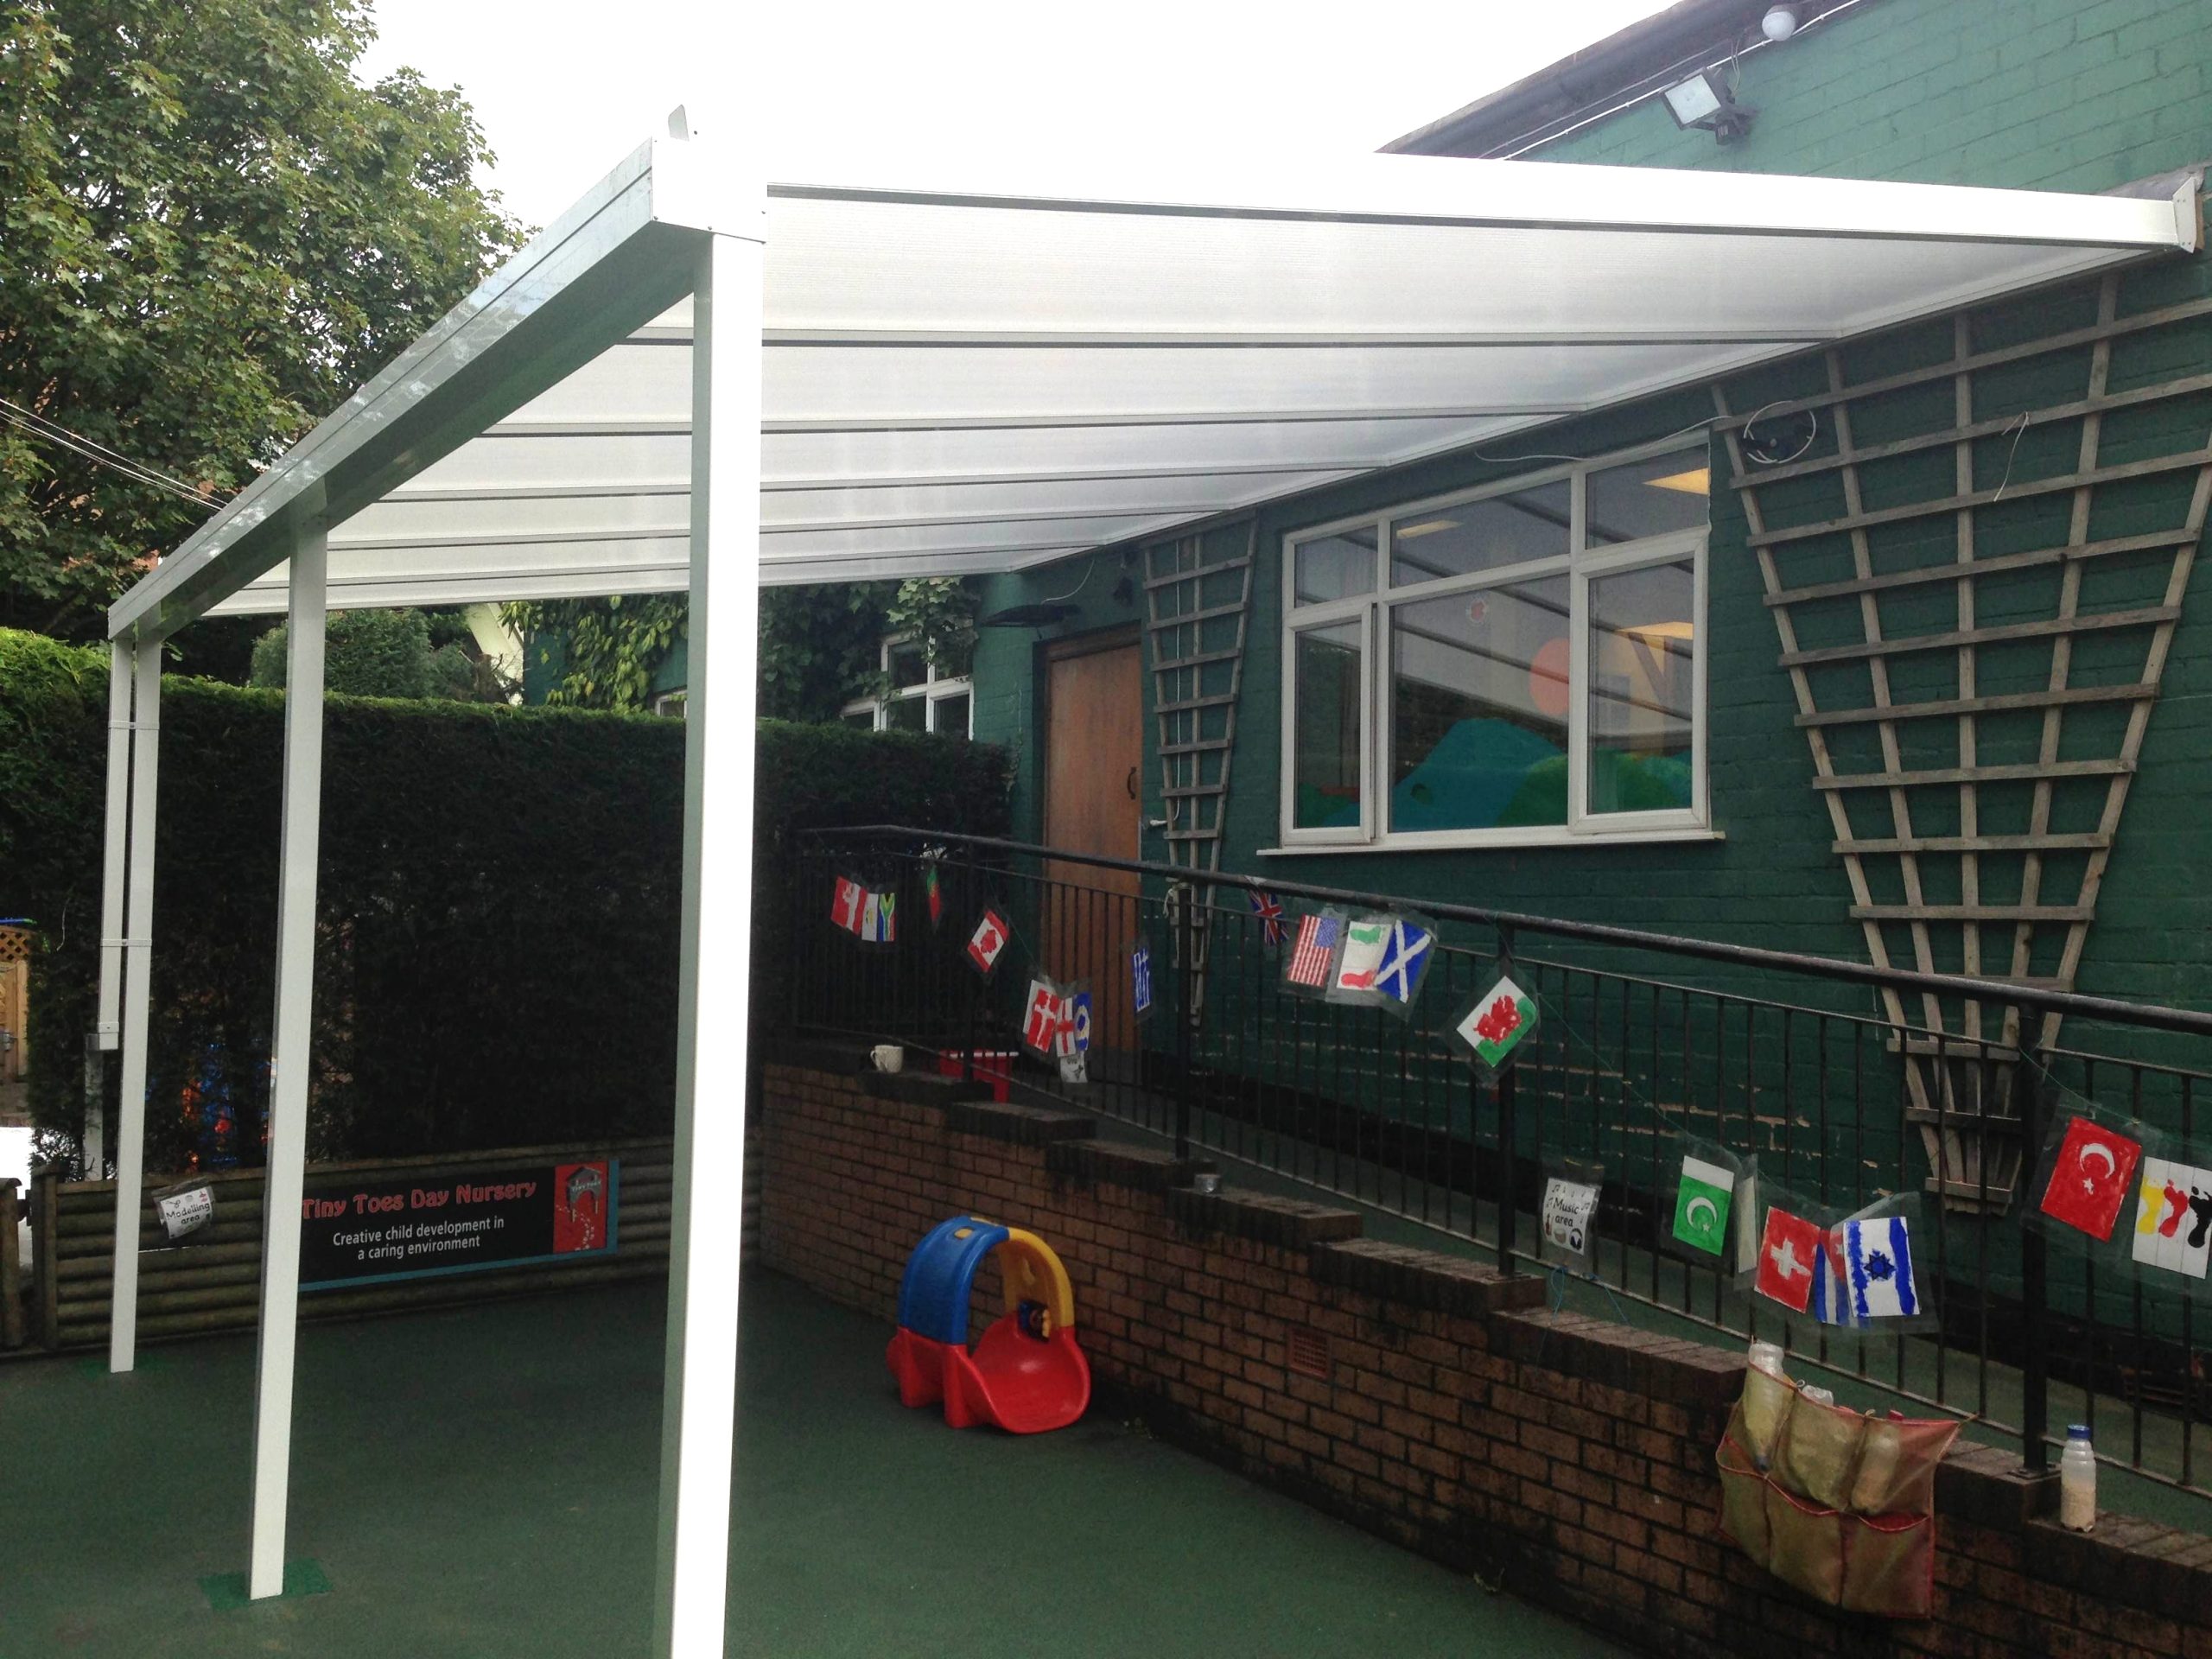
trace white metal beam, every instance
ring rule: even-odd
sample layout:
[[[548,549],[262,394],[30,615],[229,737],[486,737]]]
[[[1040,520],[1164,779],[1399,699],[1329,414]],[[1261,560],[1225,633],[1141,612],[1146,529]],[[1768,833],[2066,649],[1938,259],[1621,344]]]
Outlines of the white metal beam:
[[[113,1153],[117,1171],[115,1230],[111,1300],[110,1370],[116,1374],[134,1370],[149,1032],[157,788],[161,649],[158,643],[139,643],[129,652],[133,684],[129,777],[129,837],[123,948],[124,992],[120,1092]]]
[[[733,1221],[732,1195],[742,1191],[747,1062],[758,607],[763,241],[719,233],[704,238],[694,288],[693,429],[683,899],[680,926],[676,1120],[654,1643],[655,1659],[720,1659],[724,1655],[741,1230]]]
[[[311,1067],[313,991],[324,713],[327,522],[317,516],[301,524],[289,556],[280,880],[261,1301],[256,1381],[249,1597],[258,1600],[282,1593],[288,1505],[308,1086]]]

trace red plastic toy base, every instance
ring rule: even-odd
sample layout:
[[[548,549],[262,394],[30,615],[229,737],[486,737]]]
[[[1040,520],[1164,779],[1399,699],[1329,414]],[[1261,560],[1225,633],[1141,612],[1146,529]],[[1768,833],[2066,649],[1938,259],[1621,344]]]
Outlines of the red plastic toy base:
[[[1033,1433],[1063,1427],[1079,1419],[1090,1402],[1090,1378],[1087,1363],[1071,1331],[1062,1329],[1043,1341],[1022,1333],[1015,1316],[1008,1313],[990,1325],[973,1353],[899,1328],[887,1348],[887,1364],[899,1385],[901,1403],[912,1408],[943,1401],[947,1424],[957,1428],[983,1422],[1013,1433]]]

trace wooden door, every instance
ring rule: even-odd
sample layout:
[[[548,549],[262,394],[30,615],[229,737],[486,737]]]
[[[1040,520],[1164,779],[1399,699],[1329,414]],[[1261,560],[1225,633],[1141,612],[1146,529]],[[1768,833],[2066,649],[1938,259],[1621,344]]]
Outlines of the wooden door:
[[[1048,652],[1044,840],[1055,848],[1127,860],[1140,857],[1143,751],[1141,648],[1133,631],[1095,639],[1062,642]],[[1135,1023],[1128,1006],[1128,975],[1122,949],[1139,930],[1137,903],[1141,879],[1135,874],[1054,859],[1044,867],[1051,889],[1041,917],[1050,972],[1066,981],[1087,978],[1092,988],[1094,1052],[1134,1049]]]

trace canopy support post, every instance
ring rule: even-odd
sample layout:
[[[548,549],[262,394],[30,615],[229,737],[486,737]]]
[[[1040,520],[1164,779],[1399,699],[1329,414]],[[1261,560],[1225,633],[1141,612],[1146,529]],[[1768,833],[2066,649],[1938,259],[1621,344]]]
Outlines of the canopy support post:
[[[140,1209],[142,1202],[157,787],[161,642],[154,639],[114,647],[111,673],[110,801],[104,889],[104,921],[101,1017],[105,1022],[119,988],[122,1007],[120,1094],[113,1148],[117,1177],[109,1363],[111,1373],[127,1373],[135,1368]],[[127,860],[122,845],[125,818],[116,803],[127,798]],[[120,935],[106,931],[118,911],[124,913]]]
[[[735,1395],[741,1230],[733,1222],[743,1180],[752,899],[758,606],[763,241],[713,232],[702,238],[694,291],[692,458],[686,771],[671,1258],[653,1649],[656,1659],[720,1659],[724,1650]]]
[[[99,1179],[105,1168],[105,1053],[119,1046],[121,1000],[124,969],[124,917],[127,848],[135,648],[119,639],[111,645],[106,779],[99,991],[96,1023],[86,1043],[84,1158],[86,1179]]]
[[[289,563],[280,891],[261,1300],[256,1383],[249,1598],[258,1600],[282,1593],[289,1490],[302,1199],[308,1094],[323,734],[327,524],[318,516],[295,537]]]

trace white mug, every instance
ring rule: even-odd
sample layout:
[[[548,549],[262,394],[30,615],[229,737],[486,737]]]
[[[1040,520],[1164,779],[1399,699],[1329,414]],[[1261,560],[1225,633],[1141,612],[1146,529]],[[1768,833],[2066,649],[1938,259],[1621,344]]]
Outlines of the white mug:
[[[903,1070],[903,1050],[899,1045],[883,1044],[872,1048],[871,1054],[872,1061],[879,1071],[887,1073],[898,1073]]]

